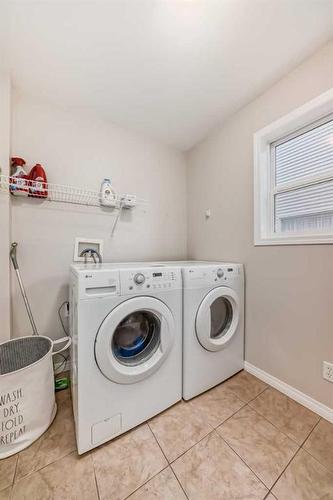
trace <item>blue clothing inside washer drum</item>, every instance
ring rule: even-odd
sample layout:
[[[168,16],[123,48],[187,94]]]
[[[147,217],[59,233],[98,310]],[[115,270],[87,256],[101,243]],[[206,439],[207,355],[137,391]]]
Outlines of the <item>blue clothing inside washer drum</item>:
[[[145,339],[143,336],[139,336],[134,340],[133,345],[129,346],[118,346],[118,352],[120,356],[125,357],[130,357],[135,355],[139,353],[142,349],[145,343]]]
[[[128,358],[133,357],[143,351],[149,341],[150,326],[145,314],[140,312],[135,312],[130,315],[118,326],[114,340],[116,353],[119,357]]]

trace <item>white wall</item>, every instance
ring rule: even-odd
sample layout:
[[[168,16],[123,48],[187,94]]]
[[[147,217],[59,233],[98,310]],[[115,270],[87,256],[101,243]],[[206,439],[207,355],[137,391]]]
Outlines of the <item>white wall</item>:
[[[280,81],[264,94],[234,115],[222,126],[188,154],[188,245],[190,257],[200,259],[218,259],[245,263],[246,273],[246,358],[249,362],[325,404],[333,408],[333,385],[321,378],[322,360],[333,361],[333,245],[321,245],[253,247],[253,133],[333,86],[333,43],[330,43]],[[204,210],[210,207],[212,211],[212,218],[205,221]]]
[[[40,205],[38,200],[28,200],[12,199],[12,236],[19,244],[18,252],[19,262],[39,331],[55,338],[62,334],[57,316],[57,308],[67,297],[67,289],[69,266],[72,261],[74,240],[76,236],[104,238],[104,261],[148,260],[182,258],[186,257],[186,172],[184,156],[176,150],[127,131],[81,110],[71,111],[33,100],[26,96],[14,93],[12,110],[12,154],[23,156],[30,166],[39,161],[46,167],[49,182],[71,184],[98,190],[103,177],[110,177],[119,192],[133,193],[149,201],[147,207],[138,207],[131,213],[125,213],[111,239],[110,234],[114,216],[103,212],[98,208],[85,209],[73,206],[44,203]],[[13,336],[29,333],[30,329],[16,283],[13,278]]]
[[[0,327],[0,342],[4,341],[10,338],[10,273],[9,268],[10,228],[10,201],[7,193],[0,193],[0,285],[0,316],[1,320]],[[0,73],[0,166],[2,175],[8,175],[9,166],[10,108],[10,84],[9,77],[5,74]]]

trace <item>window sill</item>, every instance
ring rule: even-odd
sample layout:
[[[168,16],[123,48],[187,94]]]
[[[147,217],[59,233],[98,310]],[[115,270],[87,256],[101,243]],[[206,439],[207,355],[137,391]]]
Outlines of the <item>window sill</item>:
[[[290,236],[284,237],[278,236],[274,236],[267,238],[255,238],[254,242],[254,246],[258,246],[291,245],[302,245],[325,244],[333,244],[333,234],[326,235],[318,234],[318,235]]]

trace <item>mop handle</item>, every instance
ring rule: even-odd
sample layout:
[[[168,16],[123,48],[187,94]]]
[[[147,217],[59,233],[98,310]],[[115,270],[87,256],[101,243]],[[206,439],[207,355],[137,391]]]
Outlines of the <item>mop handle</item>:
[[[14,241],[11,245],[10,256],[13,266],[15,270],[20,288],[25,305],[31,325],[33,331],[33,335],[38,335],[38,333],[36,325],[32,314],[27,296],[24,287],[21,277],[17,260],[16,253],[18,244]]]
[[[11,244],[10,257],[11,258],[13,265],[14,269],[17,270],[18,268],[17,258],[16,256],[17,244],[18,243],[14,242]]]

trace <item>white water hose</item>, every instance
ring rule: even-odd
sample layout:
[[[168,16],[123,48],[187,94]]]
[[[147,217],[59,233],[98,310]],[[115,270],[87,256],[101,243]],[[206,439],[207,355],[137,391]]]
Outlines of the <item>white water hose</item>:
[[[33,334],[34,335],[38,335],[37,327],[36,326],[32,313],[28,299],[21,277],[16,254],[18,244],[14,241],[11,245],[10,256],[13,266],[15,270],[19,285],[25,305],[30,322],[32,328]]]

